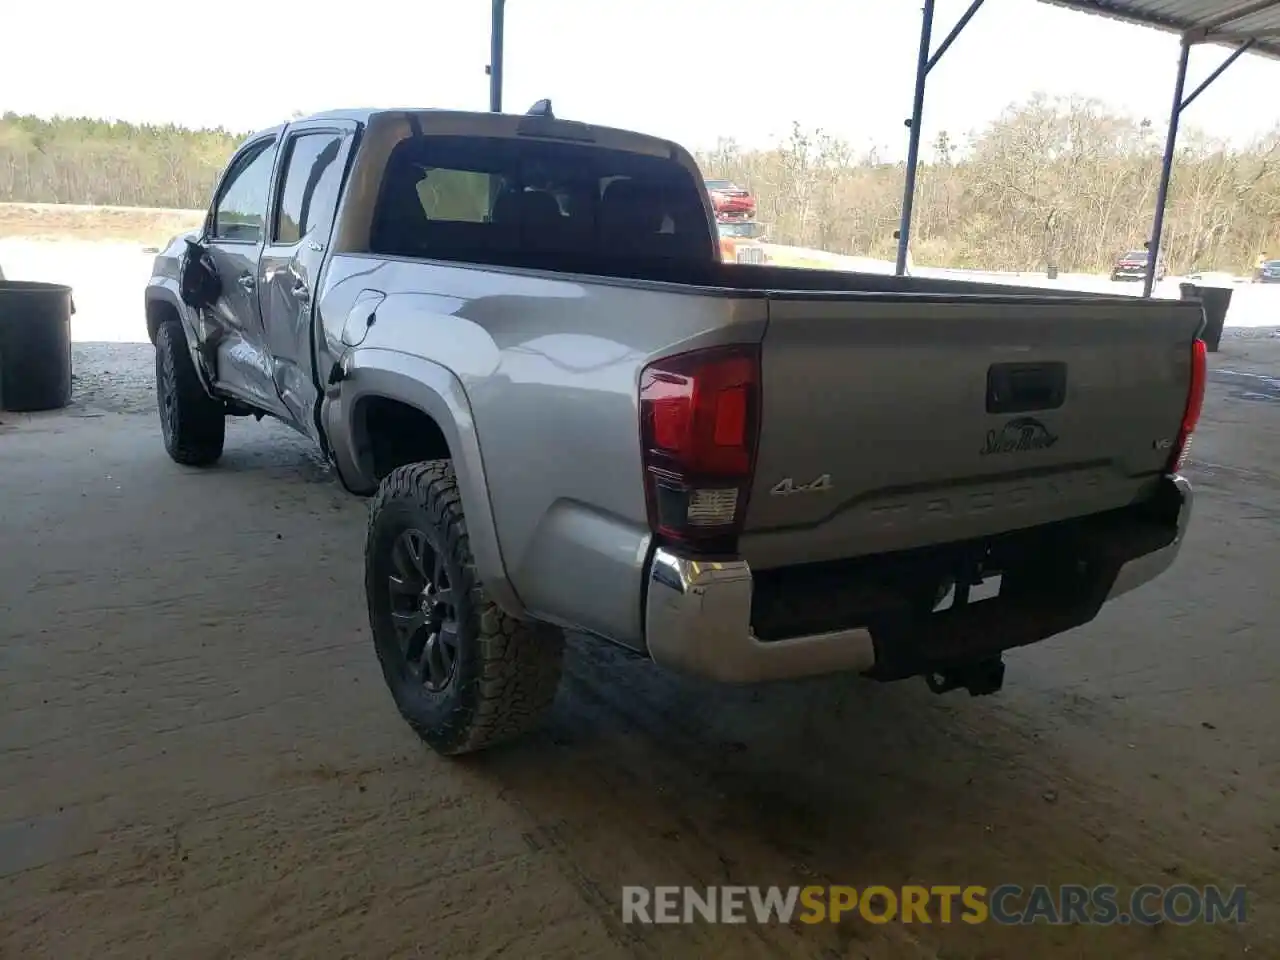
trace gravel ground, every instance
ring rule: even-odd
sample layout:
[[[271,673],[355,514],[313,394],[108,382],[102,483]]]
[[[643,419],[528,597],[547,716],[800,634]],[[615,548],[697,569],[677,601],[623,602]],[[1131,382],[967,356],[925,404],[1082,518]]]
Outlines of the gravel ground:
[[[797,957],[954,960],[1280,957],[1280,722],[1277,572],[1280,568],[1280,385],[1274,379],[1280,346],[1272,331],[1251,331],[1223,343],[1195,451],[1196,516],[1180,563],[1167,576],[1109,606],[1093,625],[1011,655],[1007,688],[995,698],[933,697],[920,681],[880,686],[845,677],[743,690],[696,684],[587,641],[573,643],[561,695],[545,730],[519,745],[458,762],[434,757],[400,721],[382,684],[367,634],[360,577],[365,503],[343,493],[306,445],[281,426],[234,420],[224,461],[212,471],[182,470],[164,456],[155,419],[149,346],[77,344],[75,404],[64,413],[0,417],[0,958],[55,958],[606,957]],[[987,883],[1246,884],[1250,890],[1248,926],[1010,928],[937,924],[635,927],[619,922],[622,884]]]

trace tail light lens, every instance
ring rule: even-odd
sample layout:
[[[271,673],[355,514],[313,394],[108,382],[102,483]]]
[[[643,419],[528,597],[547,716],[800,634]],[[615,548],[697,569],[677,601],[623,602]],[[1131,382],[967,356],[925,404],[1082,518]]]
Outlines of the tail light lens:
[[[1201,415],[1206,386],[1207,370],[1207,349],[1204,340],[1197,339],[1192,342],[1190,378],[1186,403],[1180,427],[1168,468],[1170,473],[1176,473],[1181,470],[1186,460],[1195,430]]]
[[[760,363],[758,346],[733,345],[690,352],[654,362],[641,371],[639,399],[644,476],[650,526],[659,537],[695,549],[732,552],[742,525],[755,464],[760,408]]]

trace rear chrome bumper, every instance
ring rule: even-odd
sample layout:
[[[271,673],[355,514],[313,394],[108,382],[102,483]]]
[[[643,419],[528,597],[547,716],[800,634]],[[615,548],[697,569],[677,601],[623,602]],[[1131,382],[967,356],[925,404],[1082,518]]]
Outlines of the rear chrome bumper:
[[[876,668],[876,646],[870,632],[862,627],[762,643],[754,634],[751,624],[753,578],[748,564],[741,560],[713,561],[687,558],[665,548],[658,548],[651,559],[645,604],[645,640],[650,657],[661,666],[687,674],[733,684],[797,678],[841,672],[867,672]],[[1175,537],[1166,546],[1123,563],[1105,599],[1118,597],[1157,577],[1172,565],[1181,547],[1190,517],[1192,501],[1191,483],[1179,475],[1169,479],[1179,499]]]
[[[661,547],[652,558],[646,602],[645,636],[650,655],[657,664],[674,670],[727,683],[745,683],[869,669],[876,660],[870,632],[862,629],[825,633],[765,643],[755,637],[751,628],[752,574],[746,561],[708,561],[683,558]]]

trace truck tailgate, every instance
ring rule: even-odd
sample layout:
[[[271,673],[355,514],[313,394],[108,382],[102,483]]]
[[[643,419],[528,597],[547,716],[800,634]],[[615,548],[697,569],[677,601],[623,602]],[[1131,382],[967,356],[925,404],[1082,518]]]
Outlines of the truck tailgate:
[[[759,448],[740,550],[753,567],[767,568],[899,550],[989,535],[1097,512],[1130,503],[1152,488],[1169,458],[1184,409],[1191,373],[1191,345],[1202,319],[1199,303],[1097,297],[1002,296],[886,298],[882,296],[778,293],[769,295],[769,319],[762,346],[762,401]]]

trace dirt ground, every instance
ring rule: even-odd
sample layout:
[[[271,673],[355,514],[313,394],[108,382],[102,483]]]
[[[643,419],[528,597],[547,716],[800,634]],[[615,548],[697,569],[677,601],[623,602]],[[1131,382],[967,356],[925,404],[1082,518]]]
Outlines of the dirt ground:
[[[130,241],[160,247],[174,234],[199,227],[205,212],[155,208],[141,208],[55,204],[0,203],[0,237],[18,237],[26,239],[59,240]]]
[[[1280,621],[1280,383],[1267,378],[1280,361],[1280,340],[1263,330],[1223,344],[1195,451],[1196,517],[1179,564],[1162,579],[1110,605],[1092,625],[1011,655],[1006,689],[997,697],[933,696],[920,681],[882,686],[848,677],[743,690],[691,682],[589,641],[573,642],[561,695],[545,730],[523,743],[458,762],[433,756],[400,720],[382,683],[368,637],[360,578],[365,503],[345,494],[307,447],[282,428],[235,420],[221,466],[203,473],[174,466],[160,446],[145,345],[77,345],[77,402],[63,413],[0,418],[0,958],[322,959],[346,957],[833,958],[968,960],[1280,957],[1280,647],[1274,634]],[[834,926],[633,926],[620,922],[622,884],[987,884],[1011,883],[1246,884],[1249,924],[1096,928],[873,924],[851,917]]]

